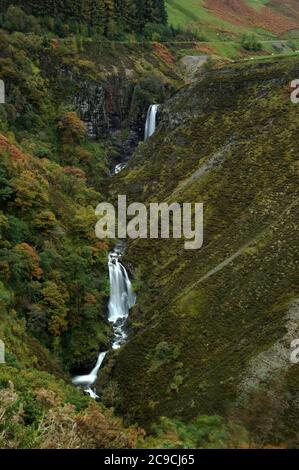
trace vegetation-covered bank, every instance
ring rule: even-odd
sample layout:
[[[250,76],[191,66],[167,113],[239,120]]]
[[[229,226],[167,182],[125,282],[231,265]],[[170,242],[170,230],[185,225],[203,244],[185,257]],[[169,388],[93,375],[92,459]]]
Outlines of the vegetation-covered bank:
[[[135,427],[125,428],[121,420],[114,417],[110,411],[85,396],[78,390],[44,371],[11,367],[1,365],[0,372],[0,449],[20,449],[50,449],[131,448],[135,447],[138,439],[143,438],[143,432]]]

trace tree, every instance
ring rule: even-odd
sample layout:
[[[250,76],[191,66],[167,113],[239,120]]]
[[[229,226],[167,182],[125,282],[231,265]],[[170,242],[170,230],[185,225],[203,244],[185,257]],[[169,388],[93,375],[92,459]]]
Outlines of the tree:
[[[241,44],[244,49],[255,52],[259,51],[262,49],[262,45],[258,40],[255,34],[244,34],[241,39]]]
[[[60,336],[62,332],[66,329],[68,324],[67,319],[68,309],[66,303],[69,299],[69,297],[66,288],[62,285],[58,286],[55,282],[51,281],[45,282],[45,286],[42,290],[43,299],[42,303],[46,308],[47,312],[48,326],[49,333],[56,337]]]
[[[27,243],[23,242],[23,243],[17,245],[14,249],[15,253],[19,254],[20,258],[20,262],[22,263],[22,267],[23,275],[30,279],[34,278],[39,279],[42,277],[43,273],[39,263],[39,257],[37,253],[34,248]]]
[[[33,227],[44,232],[48,232],[54,229],[58,224],[58,222],[53,212],[49,210],[45,210],[38,212],[34,218],[33,223]]]
[[[83,123],[75,112],[68,112],[63,114],[61,118],[58,123],[57,128],[61,131],[63,142],[67,144],[71,144],[80,143],[81,139],[86,136],[86,128],[84,123]]]
[[[5,201],[10,198],[13,192],[6,175],[5,169],[1,166],[0,169],[0,201]]]
[[[6,18],[7,26],[11,29],[16,29],[22,31],[36,29],[35,19],[32,15],[45,18],[51,17],[56,18],[56,32],[64,36],[68,34],[69,28],[74,33],[75,24],[85,28],[86,34],[94,31],[109,37],[115,34],[117,25],[118,31],[124,31],[129,32],[142,31],[146,23],[167,23],[167,15],[164,0],[45,0],[41,2],[38,0],[2,0],[4,12],[9,6],[10,12]],[[52,24],[49,29],[53,30]]]
[[[4,232],[5,232],[8,227],[8,220],[7,218],[1,210],[0,211],[0,241],[2,238],[2,236]]]
[[[49,200],[48,190],[49,186],[48,182],[41,176],[37,174],[30,170],[25,169],[19,175],[15,177],[10,180],[10,184],[14,191],[14,204],[25,210],[27,208],[35,207],[39,207],[43,206],[47,204]]]
[[[101,34],[103,34],[105,30],[105,5],[104,0],[95,0],[97,1],[92,1],[90,13],[90,22],[96,33]]]
[[[154,9],[153,12],[154,16],[151,21],[154,22],[161,23],[166,25],[168,19],[167,12],[164,0],[153,0],[154,5]]]
[[[0,313],[4,313],[6,309],[7,306],[11,303],[12,297],[11,293],[7,290],[2,282],[0,282]]]
[[[115,31],[115,18],[114,1],[112,0],[104,0],[105,14],[104,29],[104,33],[107,37],[112,36]]]

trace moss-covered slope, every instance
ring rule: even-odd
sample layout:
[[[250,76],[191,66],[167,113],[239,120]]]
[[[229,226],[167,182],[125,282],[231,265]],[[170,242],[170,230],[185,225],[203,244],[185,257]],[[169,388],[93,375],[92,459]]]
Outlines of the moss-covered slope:
[[[298,150],[298,108],[291,103],[289,83],[299,74],[299,60],[277,62],[227,68],[207,74],[202,80],[178,93],[161,109],[159,129],[147,144],[141,144],[128,168],[112,181],[111,187],[112,199],[118,194],[127,194],[131,201],[204,202],[204,244],[201,250],[185,251],[182,240],[174,241],[148,240],[129,242],[127,257],[136,270],[136,284],[140,286],[137,306],[131,316],[132,338],[118,354],[112,372],[122,395],[123,407],[129,418],[147,425],[162,415],[175,416],[188,420],[199,414],[234,414],[264,442],[294,441],[296,434],[297,397],[299,369],[290,363],[287,354],[280,368],[275,367],[279,357],[270,353],[270,367],[264,375],[259,369],[259,355],[283,341],[292,320],[295,325],[293,332],[298,335],[298,318],[289,319],[298,292],[295,281],[296,265],[296,226],[298,218],[296,178]],[[252,381],[252,363],[255,359],[256,378]],[[287,352],[290,345],[283,345]]]

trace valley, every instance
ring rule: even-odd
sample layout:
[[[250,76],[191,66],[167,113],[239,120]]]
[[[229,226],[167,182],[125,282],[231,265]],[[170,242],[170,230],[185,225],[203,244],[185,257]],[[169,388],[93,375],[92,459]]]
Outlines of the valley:
[[[0,338],[5,346],[4,362],[0,364],[0,448],[13,449],[207,449],[298,448],[299,371],[292,342],[299,337],[298,298],[298,121],[297,82],[299,75],[299,19],[295,1],[231,1],[171,0],[74,2],[71,11],[67,2],[48,1],[44,8],[38,1],[6,0],[0,7],[0,78],[6,89],[0,108]]]

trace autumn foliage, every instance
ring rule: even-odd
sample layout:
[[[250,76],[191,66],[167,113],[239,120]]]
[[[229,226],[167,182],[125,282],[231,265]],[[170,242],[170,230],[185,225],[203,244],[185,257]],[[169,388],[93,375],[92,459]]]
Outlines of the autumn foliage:
[[[63,115],[58,123],[57,127],[61,132],[64,143],[70,144],[79,143],[81,139],[85,136],[86,132],[85,124],[82,122],[75,112],[68,112]]]

